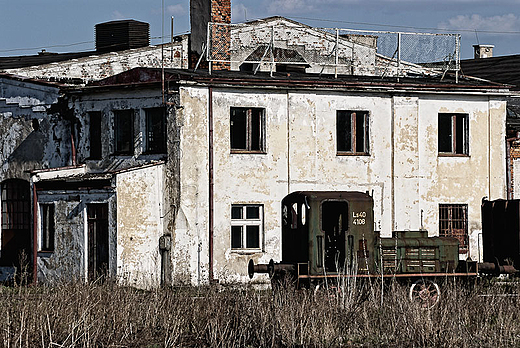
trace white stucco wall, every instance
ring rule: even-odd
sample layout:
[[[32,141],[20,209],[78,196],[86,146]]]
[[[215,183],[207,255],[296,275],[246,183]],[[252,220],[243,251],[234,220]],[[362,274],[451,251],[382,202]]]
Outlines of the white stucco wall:
[[[159,239],[163,234],[163,221],[165,213],[164,206],[164,176],[165,164],[148,166],[147,167],[120,172],[116,177],[117,213],[117,272],[118,280],[124,284],[132,285],[145,288],[154,287],[160,285],[161,269],[161,257],[159,249]]]
[[[290,192],[302,190],[349,190],[373,192],[375,204],[375,228],[380,229],[383,236],[390,236],[392,230],[421,229],[421,209],[423,213],[423,227],[429,230],[429,235],[437,235],[439,230],[438,213],[440,203],[468,203],[469,232],[471,241],[470,254],[473,259],[478,258],[477,239],[480,232],[480,201],[484,195],[492,199],[505,198],[505,101],[484,95],[446,94],[437,93],[392,95],[385,93],[327,92],[221,89],[214,88],[213,92],[214,144],[214,275],[223,281],[245,280],[248,260],[253,258],[255,262],[266,262],[271,258],[280,260],[280,201]],[[196,274],[197,245],[201,243],[202,268],[207,267],[208,167],[207,88],[181,88],[181,103],[183,110],[181,177],[181,206],[185,223],[176,229],[178,243],[188,242],[187,247],[179,249],[191,257],[190,268]],[[264,107],[266,117],[266,154],[230,154],[229,107]],[[230,248],[230,220],[231,204],[264,204],[264,249],[262,253],[232,252]],[[370,112],[370,156],[336,156],[336,110],[362,110]],[[437,115],[444,112],[467,113],[469,118],[469,157],[439,157],[438,152]]]

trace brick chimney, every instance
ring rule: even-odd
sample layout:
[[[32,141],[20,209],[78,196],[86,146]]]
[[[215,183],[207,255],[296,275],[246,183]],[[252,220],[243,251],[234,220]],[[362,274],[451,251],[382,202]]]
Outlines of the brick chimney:
[[[190,51],[191,55],[191,68],[194,68],[197,61],[202,53],[202,46],[207,43],[208,27],[209,22],[231,24],[231,0],[190,0],[190,13],[191,35]],[[214,60],[222,60],[227,62],[214,62],[212,66],[214,70],[230,70],[230,45],[231,35],[230,26],[226,25],[217,25],[212,27],[210,33],[211,37],[210,44],[211,55]]]
[[[493,57],[493,51],[494,45],[486,45],[476,44],[478,45],[473,45],[474,49],[474,59],[488,58]]]

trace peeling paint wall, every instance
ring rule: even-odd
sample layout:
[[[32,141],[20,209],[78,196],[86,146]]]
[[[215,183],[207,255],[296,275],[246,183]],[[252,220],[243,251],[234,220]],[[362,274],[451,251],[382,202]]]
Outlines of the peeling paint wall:
[[[36,174],[33,179],[45,183],[54,180],[83,180],[81,185],[87,188],[95,176],[113,176],[111,188],[80,190],[61,190],[58,183],[52,188],[38,194],[39,203],[55,202],[55,223],[61,225],[56,228],[56,247],[54,253],[38,253],[38,278],[44,281],[60,278],[67,273],[85,280],[88,276],[88,232],[86,210],[89,203],[108,203],[109,215],[109,276],[124,284],[147,288],[171,281],[171,253],[159,250],[159,238],[164,235],[171,235],[172,220],[175,208],[175,189],[171,187],[177,181],[175,173],[166,175],[166,166],[163,161],[170,154],[145,154],[146,120],[145,109],[160,107],[162,103],[161,90],[140,89],[139,91],[120,91],[97,94],[83,94],[79,97],[73,96],[69,99],[69,106],[73,109],[75,122],[74,130],[78,162],[84,165],[78,169],[64,169]],[[132,110],[134,123],[133,154],[125,155],[115,155],[114,110]],[[102,146],[102,157],[99,161],[90,159],[90,119],[89,112],[101,112]],[[167,127],[175,127],[175,108],[167,109]],[[70,124],[65,122],[64,127],[70,130]],[[175,145],[173,137],[167,144]],[[175,95],[168,97],[174,103]],[[171,161],[175,164],[175,154]],[[71,253],[66,253],[67,247]]]
[[[468,203],[469,217],[470,257],[478,259],[477,237],[480,232],[480,201],[484,195],[492,199],[505,198],[505,101],[482,95],[402,94],[341,92],[253,90],[228,88],[213,90],[214,134],[214,200],[215,204],[214,267],[216,277],[222,281],[246,280],[247,261],[252,258],[255,262],[266,262],[271,258],[280,260],[280,201],[290,192],[302,190],[352,190],[373,193],[375,202],[375,227],[384,236],[390,236],[392,230],[419,229],[423,212],[422,224],[431,236],[439,234],[439,203]],[[176,221],[176,252],[188,258],[186,262],[193,278],[199,270],[207,278],[208,250],[208,162],[207,88],[181,88],[181,104],[183,108],[181,175],[181,204]],[[266,125],[266,154],[230,154],[230,107],[265,107]],[[262,204],[264,208],[264,244],[262,252],[232,251],[230,245],[231,204]],[[370,156],[340,156],[336,154],[336,110],[351,110],[368,111],[370,120]],[[469,156],[443,157],[438,155],[438,114],[446,112],[467,113],[469,118]],[[198,264],[198,254],[203,262]]]
[[[89,256],[88,243],[87,205],[93,203],[107,203],[109,208],[108,222],[109,230],[109,256],[108,275],[116,278],[116,220],[116,196],[114,190],[67,191],[58,189],[50,191],[39,191],[38,196],[38,203],[55,203],[55,247],[53,252],[45,252],[39,251],[37,262],[39,282],[50,283],[65,280],[86,280],[88,275],[88,260]],[[41,217],[39,216],[39,228],[41,228]],[[37,233],[41,239],[41,230]]]
[[[336,36],[283,18],[254,21],[240,26],[233,26],[231,33],[231,50],[232,70],[239,70],[240,64],[260,45],[267,45],[271,42],[272,28],[275,27],[275,47],[279,48],[295,50],[312,66],[305,70],[309,73],[335,73],[335,67],[316,64],[317,62],[322,63],[334,64],[335,58],[333,53],[336,45]],[[338,68],[337,73],[359,75],[375,75],[375,69],[376,51],[374,46],[359,44],[342,36],[338,38],[338,62],[342,65]],[[271,68],[269,64],[262,64],[260,70],[268,72]]]
[[[161,266],[161,255],[159,251],[159,239],[163,234],[163,224],[165,212],[163,195],[164,187],[164,165],[134,170],[130,170],[116,175],[117,209],[117,269],[118,279],[125,284],[148,288],[160,286]]]
[[[77,78],[82,79],[85,83],[90,81],[97,80],[111,76],[136,67],[161,67],[162,55],[164,52],[164,68],[177,68],[188,69],[188,35],[183,35],[173,45],[169,44],[165,44],[162,52],[161,46],[152,46],[96,55],[65,61],[29,67],[13,69],[6,69],[6,72],[34,78],[44,79],[66,79]]]

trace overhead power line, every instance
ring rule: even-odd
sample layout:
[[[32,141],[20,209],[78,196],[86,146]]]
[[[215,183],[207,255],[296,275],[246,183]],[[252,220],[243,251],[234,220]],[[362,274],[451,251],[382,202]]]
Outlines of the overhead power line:
[[[338,23],[361,25],[375,26],[379,27],[396,28],[410,29],[421,30],[438,31],[451,32],[470,32],[475,33],[476,29],[445,29],[422,27],[407,26],[401,25],[379,24],[363,22],[344,21],[340,20],[322,19],[316,18],[302,17],[298,17],[295,16],[287,18],[293,19],[306,20],[327,22]],[[504,31],[482,30],[477,30],[479,33],[498,34],[520,34],[520,31]]]

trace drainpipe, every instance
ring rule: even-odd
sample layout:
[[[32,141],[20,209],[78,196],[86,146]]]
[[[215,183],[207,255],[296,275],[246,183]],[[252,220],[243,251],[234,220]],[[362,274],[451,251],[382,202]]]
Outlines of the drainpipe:
[[[213,190],[214,188],[213,165],[213,101],[212,97],[213,89],[210,85],[209,90],[208,100],[209,98],[208,113],[209,144],[208,162],[209,168],[209,279],[210,283],[216,280],[214,278],[213,267],[213,244],[214,222],[214,201]]]
[[[38,218],[38,204],[36,187],[36,183],[33,183],[33,284],[37,283],[37,244]]]

